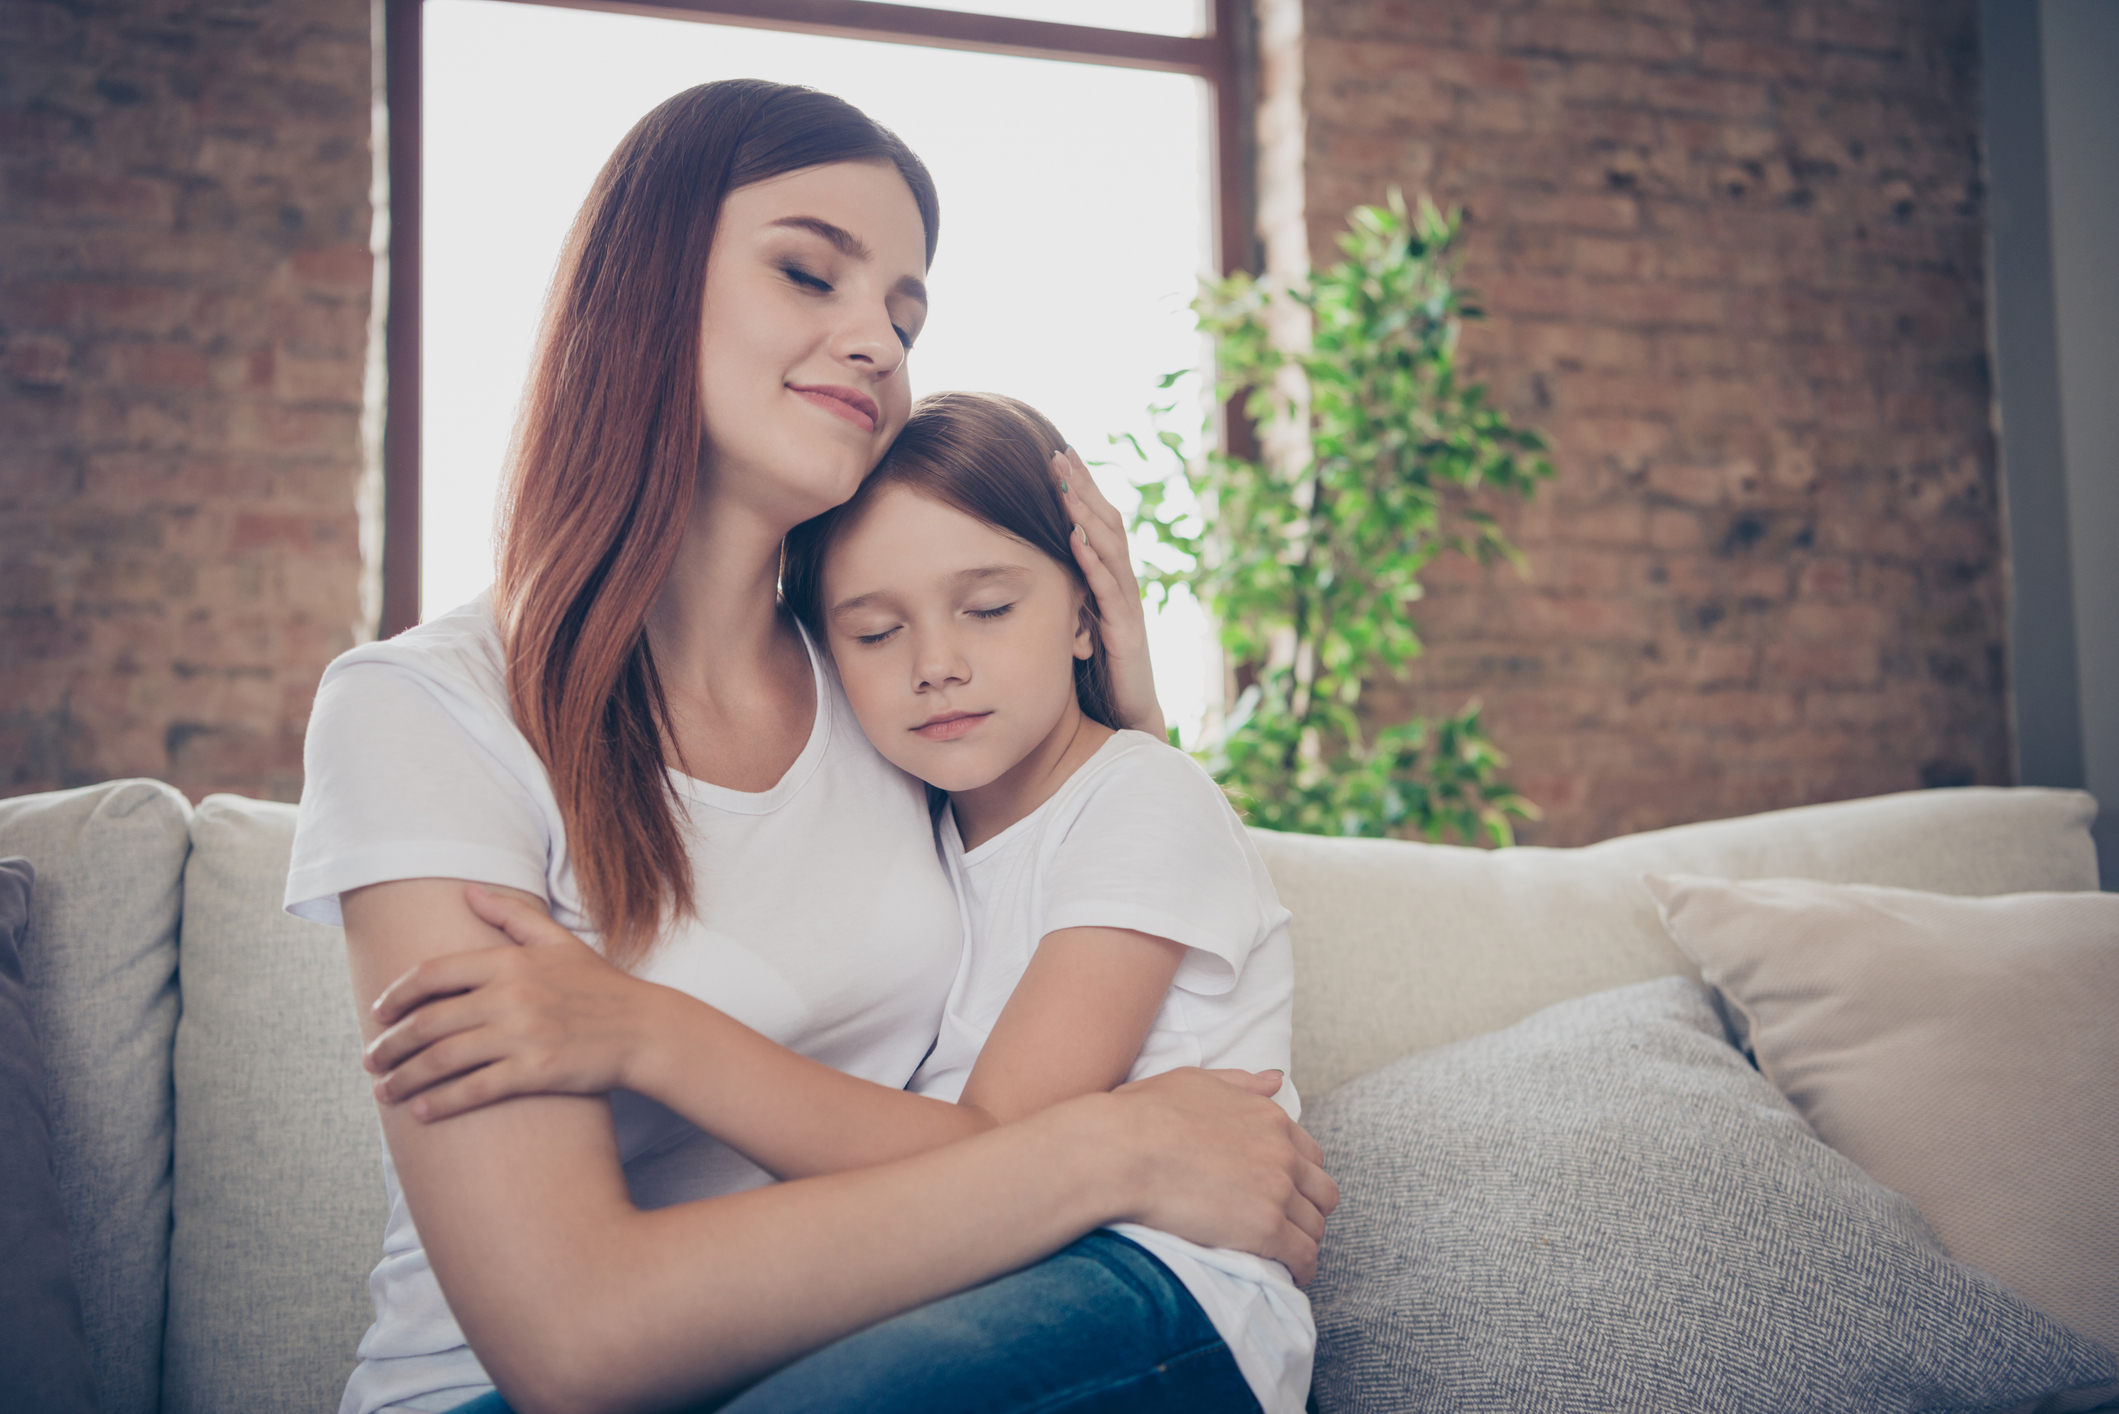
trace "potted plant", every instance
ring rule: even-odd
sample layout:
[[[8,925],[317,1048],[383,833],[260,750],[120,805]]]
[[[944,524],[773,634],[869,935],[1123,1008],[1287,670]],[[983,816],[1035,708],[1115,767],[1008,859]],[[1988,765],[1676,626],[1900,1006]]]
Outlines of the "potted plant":
[[[1413,212],[1395,190],[1385,206],[1356,208],[1341,242],[1346,259],[1287,289],[1240,274],[1207,287],[1193,307],[1214,346],[1218,395],[1239,396],[1272,454],[1253,460],[1214,451],[1183,464],[1194,505],[1173,505],[1163,480],[1144,483],[1135,520],[1188,563],[1147,575],[1163,594],[1186,585],[1214,619],[1238,695],[1202,758],[1254,825],[1332,835],[1415,836],[1512,843],[1512,820],[1535,817],[1535,807],[1500,778],[1505,759],[1484,733],[1476,699],[1454,713],[1369,729],[1360,709],[1365,686],[1385,674],[1402,680],[1422,645],[1408,609],[1421,596],[1420,573],[1440,552],[1522,561],[1491,516],[1470,503],[1483,488],[1527,497],[1551,471],[1538,433],[1514,427],[1457,368],[1460,321],[1479,315],[1453,277],[1461,217],[1422,200]],[[1159,438],[1181,460],[1182,439],[1166,429]]]

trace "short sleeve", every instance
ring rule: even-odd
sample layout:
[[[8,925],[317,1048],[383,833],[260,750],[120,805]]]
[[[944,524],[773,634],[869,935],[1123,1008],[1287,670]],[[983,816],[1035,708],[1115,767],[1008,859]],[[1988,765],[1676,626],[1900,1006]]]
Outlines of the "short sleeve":
[[[368,884],[423,877],[456,878],[520,889],[545,899],[554,828],[535,782],[525,779],[536,759],[511,722],[456,699],[409,668],[386,660],[335,664],[318,691],[305,742],[305,780],[284,903],[288,911],[316,922],[341,925],[339,894]]]
[[[1197,764],[1176,750],[1151,741],[1100,772],[1059,843],[1044,877],[1044,930],[1094,926],[1130,929],[1175,941],[1189,949],[1174,984],[1201,996],[1217,996],[1232,990],[1257,944],[1285,917],[1267,875],[1232,808]]]

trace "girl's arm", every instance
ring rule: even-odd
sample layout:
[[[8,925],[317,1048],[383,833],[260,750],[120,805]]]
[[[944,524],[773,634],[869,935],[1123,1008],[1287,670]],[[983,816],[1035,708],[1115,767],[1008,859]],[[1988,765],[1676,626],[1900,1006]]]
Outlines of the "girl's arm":
[[[733,1388],[841,1335],[1030,1262],[1097,1226],[1124,1219],[1278,1258],[1306,1277],[1336,1191],[1317,1166],[1317,1147],[1270,1101],[1191,1070],[1058,1105],[1028,1119],[912,1159],[645,1212],[630,1203],[605,1101],[544,1094],[487,1106],[446,1125],[421,1124],[403,1107],[384,1106],[383,1126],[405,1195],[453,1314],[507,1400],[522,1411],[652,1408]],[[461,882],[426,878],[355,889],[342,897],[354,992],[366,1036],[383,1029],[371,1005],[391,979],[433,960],[495,946],[504,935],[469,909]]]

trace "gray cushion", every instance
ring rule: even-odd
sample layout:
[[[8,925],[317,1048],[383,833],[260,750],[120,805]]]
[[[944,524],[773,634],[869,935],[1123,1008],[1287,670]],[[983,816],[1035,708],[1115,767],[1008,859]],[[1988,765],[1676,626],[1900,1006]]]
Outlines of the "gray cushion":
[[[336,1406],[372,1312],[365,1279],[379,1257],[386,1216],[376,1113],[364,1072],[341,932],[294,918],[280,910],[295,817],[293,806],[211,795],[193,817],[182,937],[185,1007],[176,1040],[176,1219],[172,1252],[164,1398],[170,1414],[240,1410],[326,1410]]]
[[[1393,1064],[1325,1096],[1304,1114],[1342,1188],[1311,1291],[1320,1337],[1316,1394],[1322,1411],[1588,1410],[1701,1412],[1998,1410],[2119,1379],[2113,1356],[2032,1309],[1980,1271],[1948,1259],[1909,1203],[1820,1142],[1791,1106],[1731,1048],[1706,990],[1684,978],[1665,978],[1556,1005],[1511,1028]]]
[[[5,1372],[8,1401],[49,1414],[86,1414],[95,1406],[89,1358],[70,1261],[65,1219],[54,1175],[44,1073],[20,959],[20,940],[27,930],[34,873],[26,859],[0,859],[0,1370]]]
[[[75,1276],[102,1414],[149,1414],[157,1408],[168,1269],[172,1135],[170,1052],[178,1014],[176,933],[184,858],[189,851],[188,804],[173,788],[152,780],[121,782],[0,801],[0,855],[24,855],[36,868],[37,883],[23,958],[48,1084],[55,1172],[72,1248]]]

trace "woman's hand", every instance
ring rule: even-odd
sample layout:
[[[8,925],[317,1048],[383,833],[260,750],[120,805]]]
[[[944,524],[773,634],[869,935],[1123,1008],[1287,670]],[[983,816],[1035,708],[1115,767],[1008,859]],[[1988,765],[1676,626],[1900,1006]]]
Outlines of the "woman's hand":
[[[423,1122],[443,1119],[513,1096],[536,1093],[601,1094],[627,1085],[661,988],[620,971],[533,905],[473,886],[466,887],[465,899],[477,917],[506,933],[513,945],[431,958],[392,982],[373,1005],[385,1030],[365,1049],[364,1065],[379,1076],[374,1092],[385,1104],[411,1101],[410,1112]]]
[[[1121,1217],[1210,1246],[1231,1247],[1282,1262],[1301,1286],[1312,1280],[1326,1218],[1338,1203],[1338,1187],[1321,1167],[1322,1150],[1270,1097],[1281,1084],[1278,1074],[1181,1069],[1120,1087],[1103,1098],[1113,1102],[1120,1133],[1112,1151],[1130,1164],[1130,1198]]]
[[[1167,735],[1163,714],[1155,690],[1139,582],[1132,565],[1123,518],[1101,493],[1078,452],[1071,448],[1054,454],[1053,467],[1068,511],[1078,528],[1071,542],[1077,559],[1097,600],[1117,711],[1121,725],[1165,739]]]

